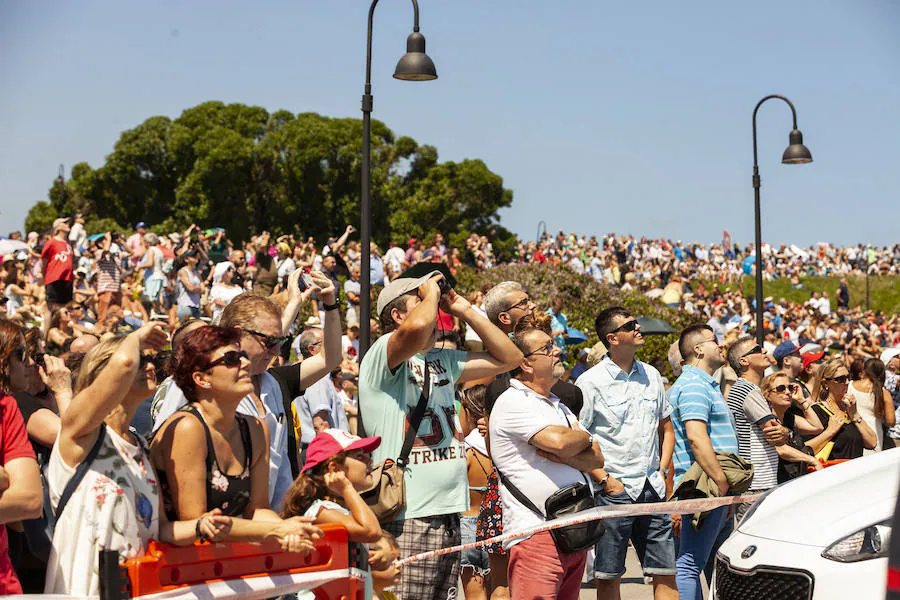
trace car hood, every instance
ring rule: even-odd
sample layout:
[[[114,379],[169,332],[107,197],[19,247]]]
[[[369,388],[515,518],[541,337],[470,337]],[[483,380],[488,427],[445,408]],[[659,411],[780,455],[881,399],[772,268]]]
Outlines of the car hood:
[[[852,460],[806,475],[777,487],[767,495],[751,516],[739,525],[738,530],[747,535],[813,546],[827,546],[840,538],[890,517],[893,513],[898,493],[898,474],[900,470],[900,447]]]

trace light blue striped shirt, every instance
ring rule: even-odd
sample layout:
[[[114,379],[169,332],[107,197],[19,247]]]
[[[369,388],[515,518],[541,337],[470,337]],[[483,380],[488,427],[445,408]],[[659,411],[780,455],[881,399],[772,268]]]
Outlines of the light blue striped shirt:
[[[674,466],[676,486],[695,459],[686,435],[685,422],[691,420],[704,421],[707,425],[707,431],[714,451],[738,454],[739,448],[730,412],[725,402],[718,383],[706,372],[692,365],[684,365],[681,375],[669,391],[669,401],[673,408],[671,419],[675,434]]]

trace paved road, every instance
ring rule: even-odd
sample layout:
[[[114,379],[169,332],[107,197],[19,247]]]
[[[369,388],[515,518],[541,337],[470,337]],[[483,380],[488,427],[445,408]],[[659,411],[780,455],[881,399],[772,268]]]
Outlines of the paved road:
[[[626,559],[626,573],[623,579],[621,589],[621,596],[622,600],[653,600],[652,586],[644,583],[642,570],[636,554],[633,548],[629,547]],[[583,584],[582,590],[580,594],[580,600],[594,600],[596,597],[596,590],[589,584]]]
[[[635,551],[632,547],[629,547],[626,559],[626,573],[623,579],[621,589],[621,596],[622,600],[653,600],[653,590],[652,585],[644,583],[642,570]],[[578,600],[595,600],[596,596],[596,592],[594,588],[588,584],[584,584]],[[708,593],[704,580],[703,585],[703,592],[705,598]]]

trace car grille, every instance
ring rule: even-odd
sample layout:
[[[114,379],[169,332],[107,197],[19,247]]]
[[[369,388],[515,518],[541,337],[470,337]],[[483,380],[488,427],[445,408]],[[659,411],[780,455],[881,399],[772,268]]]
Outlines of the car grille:
[[[715,588],[717,600],[808,600],[812,597],[813,585],[813,577],[809,572],[772,567],[758,567],[749,572],[731,568],[727,561],[719,557],[716,562]]]

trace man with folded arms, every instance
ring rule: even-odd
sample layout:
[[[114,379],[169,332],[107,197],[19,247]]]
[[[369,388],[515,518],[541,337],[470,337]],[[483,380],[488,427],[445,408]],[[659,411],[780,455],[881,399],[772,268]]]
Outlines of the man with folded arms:
[[[427,360],[429,393],[425,412],[404,472],[406,485],[406,506],[393,521],[383,526],[397,539],[402,557],[460,544],[460,513],[468,509],[466,456],[461,432],[458,427],[455,404],[455,384],[492,376],[518,365],[523,355],[504,334],[450,288],[449,271],[443,272],[424,262],[426,266],[417,277],[408,271],[385,286],[379,295],[376,306],[384,333],[367,352],[359,368],[359,424],[368,436],[381,436],[383,444],[372,454],[376,463],[397,458],[400,453],[411,417],[422,393]],[[405,600],[455,597],[460,568],[459,553],[454,553],[412,563],[403,568],[398,595]],[[436,347],[438,307],[463,321],[478,333],[486,348],[486,352],[472,353]],[[437,282],[446,276],[444,294]]]
[[[511,483],[543,513],[548,498],[563,486],[587,482],[586,472],[594,476],[604,465],[599,445],[551,390],[552,386],[564,373],[560,350],[548,334],[538,329],[519,329],[513,335],[515,344],[524,357],[514,372],[508,389],[498,397],[490,411],[489,428],[491,457],[504,482],[500,487],[504,532],[517,531],[542,524],[544,520],[515,497],[506,482]],[[565,554],[560,552],[549,532],[545,531],[527,537],[504,542],[504,548],[509,554],[509,591],[512,599],[555,598],[563,600],[573,600],[578,598],[587,551]]]
[[[518,328],[512,339],[524,357],[513,373],[508,389],[497,399],[490,413],[491,456],[504,481],[514,486],[543,512],[547,499],[560,488],[575,483],[587,483],[586,472],[594,475],[604,464],[599,445],[551,390],[564,372],[560,350],[551,337],[541,330]],[[528,537],[504,542],[503,547],[509,554],[509,592],[512,599],[550,598],[577,599],[588,550],[562,555],[547,530]],[[503,507],[503,531],[517,531],[542,524],[544,519],[518,500],[506,483],[500,486],[500,497]]]

